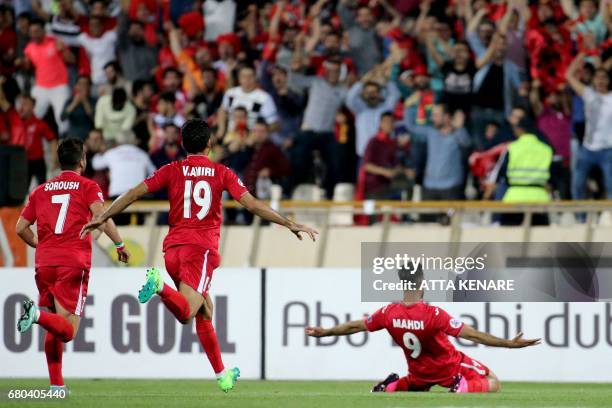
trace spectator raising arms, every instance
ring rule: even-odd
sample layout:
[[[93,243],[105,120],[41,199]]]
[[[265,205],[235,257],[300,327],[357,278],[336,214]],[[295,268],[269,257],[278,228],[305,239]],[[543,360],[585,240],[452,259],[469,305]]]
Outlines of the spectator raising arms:
[[[104,72],[106,64],[115,59],[115,49],[117,38],[116,32],[112,30],[104,32],[102,18],[94,17],[89,19],[89,33],[81,33],[78,38],[78,42],[85,50],[89,56],[91,68],[91,78],[95,88],[108,82]]]
[[[380,118],[382,113],[393,110],[400,96],[398,89],[393,81],[388,81],[387,75],[390,70],[390,67],[394,61],[390,58],[385,64],[381,64],[363,76],[362,80],[354,84],[349,91],[346,98],[346,104],[355,116],[356,134],[356,150],[357,156],[363,157],[369,139],[378,132]],[[385,87],[383,80],[387,82]]]
[[[586,185],[589,172],[593,167],[598,167],[603,174],[604,182],[608,199],[612,199],[612,135],[609,130],[612,122],[612,93],[609,88],[610,83],[609,74],[605,69],[601,68],[596,69],[591,85],[584,85],[577,77],[577,72],[584,59],[584,55],[579,54],[569,67],[566,74],[568,82],[575,92],[583,98],[586,121],[585,135],[576,160],[576,166],[572,186],[572,196],[576,199],[586,199]]]
[[[465,177],[464,160],[464,150],[470,146],[470,139],[469,135],[464,127],[465,115],[462,111],[456,111],[452,117],[447,106],[442,104],[436,104],[432,110],[432,126],[415,125],[415,113],[412,107],[407,108],[405,114],[405,125],[415,141],[427,143],[427,157],[423,185],[423,200],[459,200],[464,198],[464,181]]]
[[[159,165],[182,157],[180,126],[189,119],[203,119],[215,134],[210,147],[210,159],[221,162],[243,176],[253,194],[267,196],[271,181],[282,184],[284,197],[291,197],[299,184],[314,183],[331,199],[338,183],[359,183],[357,197],[408,199],[413,184],[421,185],[424,199],[503,198],[508,187],[503,165],[508,146],[551,146],[553,154],[547,187],[552,187],[552,199],[612,197],[612,138],[607,131],[612,120],[612,96],[609,86],[612,63],[612,9],[610,0],[268,0],[259,2],[219,1],[89,0],[22,0],[0,3],[0,145],[29,146],[30,169],[40,182],[53,167],[50,154],[55,138],[78,137],[94,150],[121,148],[136,156],[136,149]],[[520,122],[533,124],[525,138],[515,131]],[[472,178],[467,176],[466,158],[471,157]],[[87,173],[99,178],[105,171],[88,169]],[[127,143],[135,134],[136,144]]]
[[[223,98],[223,102],[219,111],[218,123],[219,127],[218,135],[221,136],[225,133],[226,126],[233,127],[233,123],[226,124],[229,114],[237,107],[242,106],[247,110],[248,118],[248,125],[252,126],[258,117],[262,117],[274,130],[278,125],[278,113],[274,102],[271,96],[263,90],[257,87],[256,74],[253,67],[245,65],[238,70],[238,76],[239,86],[227,90]]]

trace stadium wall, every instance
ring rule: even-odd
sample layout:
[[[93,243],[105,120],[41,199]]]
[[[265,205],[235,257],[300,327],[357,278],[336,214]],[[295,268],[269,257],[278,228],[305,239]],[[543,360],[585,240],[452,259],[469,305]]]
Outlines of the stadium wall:
[[[226,365],[239,365],[245,378],[324,380],[380,379],[392,371],[404,373],[407,368],[402,354],[385,333],[358,334],[350,337],[315,339],[305,337],[302,329],[307,325],[329,325],[361,317],[376,310],[382,304],[361,302],[359,273],[358,269],[272,268],[222,268],[216,271],[211,291],[216,305],[215,323]],[[89,296],[80,331],[75,341],[67,345],[64,368],[66,378],[213,378],[212,373],[191,326],[181,326],[167,313],[157,299],[145,305],[139,304],[135,296],[144,276],[143,268],[95,268],[91,274]],[[611,382],[612,378],[609,363],[612,359],[612,306],[608,303],[447,303],[439,305],[467,323],[506,338],[522,329],[528,336],[544,338],[542,346],[518,350],[497,349],[455,342],[460,349],[487,365],[503,380],[538,381]],[[0,377],[43,377],[47,375],[42,348],[43,331],[37,326],[29,334],[21,335],[14,330],[22,298],[36,294],[32,268],[5,268],[0,271],[4,285],[0,286],[2,309],[0,353]]]

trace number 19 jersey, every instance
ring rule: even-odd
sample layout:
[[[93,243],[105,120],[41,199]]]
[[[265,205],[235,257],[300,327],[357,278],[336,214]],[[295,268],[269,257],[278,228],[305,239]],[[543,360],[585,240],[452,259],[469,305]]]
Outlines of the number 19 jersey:
[[[90,206],[95,202],[104,202],[100,187],[93,181],[83,177],[72,171],[63,171],[56,177],[38,186],[30,195],[27,203],[20,216],[32,223],[36,222],[38,242],[35,254],[35,268],[46,267],[72,267],[89,270],[91,263],[92,239],[89,233],[83,240],[79,236],[81,228],[91,219],[91,213]]]
[[[213,162],[205,156],[199,155],[189,155],[186,159],[170,163],[162,167],[144,182],[150,192],[166,189],[170,206],[169,215],[169,232],[164,241],[163,249],[181,245],[195,245],[211,249],[217,250],[222,220],[222,193],[226,189],[234,199],[238,200],[248,192],[241,180],[229,169],[224,165]]]

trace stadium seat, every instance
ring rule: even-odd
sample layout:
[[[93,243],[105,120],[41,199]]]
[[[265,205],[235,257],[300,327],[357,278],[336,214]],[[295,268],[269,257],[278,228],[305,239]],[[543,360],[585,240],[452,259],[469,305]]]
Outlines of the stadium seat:
[[[353,225],[353,216],[351,211],[351,206],[337,206],[330,210],[329,217],[329,221],[330,225]],[[353,201],[355,186],[350,183],[339,183],[334,187],[333,201],[338,202]]]
[[[282,199],[283,190],[281,185],[275,184],[274,183],[271,187],[270,193],[271,201],[278,201]]]
[[[314,184],[300,184],[294,190],[291,198],[292,200],[305,201],[321,201],[324,196],[323,190]]]
[[[325,195],[324,190],[314,184],[300,184],[294,190],[291,198],[292,200],[317,202],[322,200]],[[300,217],[300,222],[306,224],[323,225],[326,220],[326,212],[316,211],[309,212]]]

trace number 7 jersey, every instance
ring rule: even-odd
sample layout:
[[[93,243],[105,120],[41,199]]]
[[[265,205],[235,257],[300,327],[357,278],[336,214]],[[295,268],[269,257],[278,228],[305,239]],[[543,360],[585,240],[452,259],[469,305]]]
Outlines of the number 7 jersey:
[[[170,206],[169,215],[169,232],[164,241],[163,249],[181,245],[197,245],[205,248],[217,250],[222,219],[222,197],[223,191],[227,190],[234,199],[238,201],[248,191],[238,177],[224,165],[213,162],[204,155],[189,155],[186,159],[170,163],[160,168],[149,178],[144,181],[149,192],[166,189]]]
[[[92,218],[90,207],[93,203],[104,201],[100,187],[93,181],[84,177],[73,171],[63,171],[56,177],[42,184],[30,193],[27,203],[21,214],[22,217],[31,223],[36,223],[38,242],[35,254],[35,268],[53,266],[75,267],[83,269],[89,269],[91,265],[91,256],[92,246],[91,233],[82,240],[79,236],[81,229]]]

